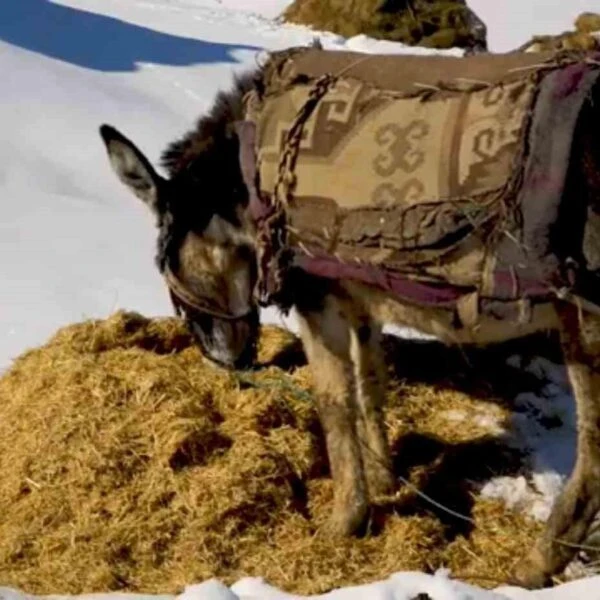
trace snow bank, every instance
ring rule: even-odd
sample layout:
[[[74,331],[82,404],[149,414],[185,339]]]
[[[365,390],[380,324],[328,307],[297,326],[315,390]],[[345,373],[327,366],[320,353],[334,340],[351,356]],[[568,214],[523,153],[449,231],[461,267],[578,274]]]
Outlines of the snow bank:
[[[370,584],[337,589],[322,595],[304,596],[289,594],[270,585],[260,578],[243,578],[229,588],[217,579],[212,579],[199,584],[189,585],[181,595],[151,595],[127,593],[86,594],[77,596],[34,596],[12,588],[0,588],[0,600],[265,600],[307,600],[311,599],[342,600],[572,600],[576,599],[595,600],[600,599],[600,577],[594,577],[543,590],[530,591],[515,587],[504,587],[489,591],[447,578],[445,574],[427,575],[421,573],[405,572],[393,574],[386,580]]]
[[[509,507],[525,511],[538,520],[545,521],[549,516],[553,503],[574,465],[576,442],[576,417],[575,404],[568,383],[564,367],[538,357],[526,365],[520,356],[514,356],[509,359],[509,364],[534,374],[544,385],[539,393],[523,392],[514,399],[515,411],[512,418],[509,442],[526,453],[525,465],[531,472],[531,480],[527,481],[524,476],[495,478],[483,487],[482,494],[486,497],[503,499]]]

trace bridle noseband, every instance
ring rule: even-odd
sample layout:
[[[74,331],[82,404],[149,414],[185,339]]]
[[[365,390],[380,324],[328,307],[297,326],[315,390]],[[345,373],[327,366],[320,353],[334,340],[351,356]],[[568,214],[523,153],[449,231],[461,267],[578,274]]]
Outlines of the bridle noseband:
[[[164,267],[163,275],[169,289],[172,303],[177,316],[181,316],[185,308],[191,309],[199,313],[220,319],[230,321],[234,321],[246,318],[254,312],[254,307],[251,307],[243,313],[237,314],[221,310],[215,303],[203,298],[201,298],[191,292],[171,270],[168,265]]]

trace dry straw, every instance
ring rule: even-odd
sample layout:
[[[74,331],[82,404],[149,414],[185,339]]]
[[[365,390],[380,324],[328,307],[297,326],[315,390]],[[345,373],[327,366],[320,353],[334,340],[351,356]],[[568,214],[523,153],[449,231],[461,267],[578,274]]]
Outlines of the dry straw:
[[[169,318],[149,320],[135,314],[121,312],[104,321],[89,321],[61,329],[47,344],[22,355],[0,383],[0,582],[34,593],[76,593],[113,590],[176,593],[189,583],[216,576],[229,583],[245,575],[261,576],[288,591],[307,594],[384,578],[395,571],[446,568],[489,588],[507,579],[510,569],[531,543],[539,526],[493,502],[477,497],[477,484],[495,474],[514,472],[520,461],[501,444],[500,426],[508,414],[503,398],[525,384],[491,355],[470,355],[471,368],[461,354],[430,343],[389,342],[387,351],[399,366],[390,383],[387,419],[394,449],[396,473],[441,504],[472,519],[472,523],[456,518],[428,503],[410,487],[402,486],[395,497],[381,499],[366,536],[337,542],[321,533],[331,505],[332,486],[310,389],[310,376],[295,338],[277,328],[264,327],[260,349],[261,370],[243,375],[225,372],[206,364],[178,320]]]

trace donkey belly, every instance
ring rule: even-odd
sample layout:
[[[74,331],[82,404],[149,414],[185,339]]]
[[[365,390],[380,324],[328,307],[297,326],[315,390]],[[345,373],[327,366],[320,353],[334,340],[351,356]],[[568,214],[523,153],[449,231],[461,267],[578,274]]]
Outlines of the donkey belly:
[[[533,305],[528,319],[524,323],[513,319],[499,319],[482,313],[476,324],[467,327],[456,323],[454,312],[444,309],[419,306],[402,302],[394,295],[383,292],[373,287],[355,283],[345,282],[342,287],[359,306],[365,307],[371,317],[379,323],[411,328],[433,336],[447,344],[471,344],[484,345],[506,341],[526,336],[540,331],[557,329],[558,325],[558,318],[555,306],[551,301]]]

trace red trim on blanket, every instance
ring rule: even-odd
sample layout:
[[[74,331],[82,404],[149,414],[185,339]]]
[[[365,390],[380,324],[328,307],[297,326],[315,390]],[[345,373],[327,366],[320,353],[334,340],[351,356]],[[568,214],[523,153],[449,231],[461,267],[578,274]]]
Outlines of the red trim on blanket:
[[[349,279],[375,286],[383,290],[391,292],[399,298],[422,305],[444,308],[453,308],[461,297],[476,291],[473,287],[455,286],[447,283],[425,282],[416,280],[404,275],[370,265],[346,263],[328,256],[315,256],[301,255],[296,257],[295,264],[312,275],[338,280]],[[513,300],[521,298],[538,299],[548,298],[552,292],[552,287],[548,284],[537,280],[515,277],[515,273],[505,270],[494,272],[494,290],[501,290],[505,300]]]

